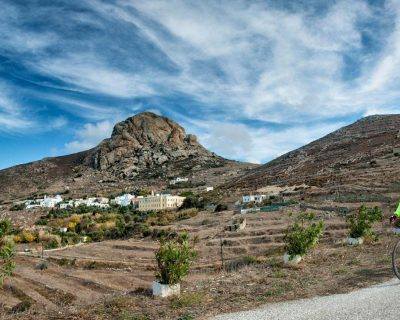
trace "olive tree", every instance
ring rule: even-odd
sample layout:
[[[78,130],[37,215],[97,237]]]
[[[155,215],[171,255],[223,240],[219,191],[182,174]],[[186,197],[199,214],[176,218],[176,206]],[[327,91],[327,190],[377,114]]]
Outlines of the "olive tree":
[[[13,241],[6,238],[6,236],[11,229],[11,222],[8,220],[2,220],[0,223],[0,286],[2,286],[5,278],[11,276],[15,268],[15,264],[14,260],[15,254],[15,249]]]

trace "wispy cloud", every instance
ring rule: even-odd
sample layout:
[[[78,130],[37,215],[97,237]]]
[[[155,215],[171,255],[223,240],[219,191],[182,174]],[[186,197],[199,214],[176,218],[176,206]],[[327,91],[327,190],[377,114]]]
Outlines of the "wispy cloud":
[[[95,146],[102,140],[110,136],[113,128],[114,124],[108,121],[98,122],[93,124],[89,123],[85,124],[81,129],[76,131],[75,136],[76,134],[76,139],[64,145],[66,151],[71,153],[80,151],[87,150]]]
[[[321,137],[343,126],[344,122],[324,123],[309,127],[303,125],[284,128],[274,130],[262,128],[255,128],[244,124],[210,121],[208,122],[197,122],[196,125],[198,129],[197,133],[201,142],[214,151],[227,157],[255,163],[260,163],[264,159],[273,159],[298,147],[313,141],[317,137]]]
[[[19,104],[19,102],[12,98],[12,91],[9,87],[4,84],[0,82],[0,131],[8,131],[12,132],[23,131],[33,127],[35,123],[27,117],[25,108]]]
[[[226,156],[260,162],[316,138],[350,119],[374,113],[400,112],[400,4],[396,1],[375,2],[358,0],[351,1],[343,0],[308,4],[304,2],[288,5],[284,2],[235,0],[231,1],[183,1],[88,0],[80,3],[67,1],[38,6],[34,1],[20,4],[10,0],[5,0],[0,22],[0,80],[13,82],[11,94],[3,95],[0,104],[0,123],[6,131],[29,126],[32,118],[24,116],[31,111],[40,115],[50,108],[48,101],[67,119],[70,115],[79,121],[73,126],[82,128],[65,148],[69,152],[91,147],[105,137],[114,122],[140,110],[153,109],[185,121],[189,131],[199,132],[203,142],[213,150]],[[20,100],[13,97],[29,84],[30,100],[36,102],[21,114]],[[2,66],[2,56],[12,60],[17,67]],[[285,124],[285,129],[277,129],[270,123]],[[252,121],[262,121],[266,127],[255,126]],[[46,107],[34,109],[46,102]]]

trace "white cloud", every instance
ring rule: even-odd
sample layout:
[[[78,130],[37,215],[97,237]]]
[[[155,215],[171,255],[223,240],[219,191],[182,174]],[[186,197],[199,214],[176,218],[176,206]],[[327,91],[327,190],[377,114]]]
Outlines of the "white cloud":
[[[68,124],[68,120],[65,117],[61,116],[50,120],[50,125],[51,129],[60,129],[64,127]]]
[[[12,90],[6,85],[0,82],[0,131],[10,131],[15,132],[28,129],[34,127],[35,123],[33,120],[27,118],[26,115],[25,108],[19,104],[16,100],[12,98]]]
[[[316,118],[346,115],[362,112],[369,97],[363,97],[363,103],[354,101],[354,95],[358,93],[357,88],[349,88],[341,76],[344,67],[343,56],[353,50],[361,47],[361,31],[357,26],[358,22],[369,18],[371,14],[369,7],[362,1],[339,1],[324,15],[311,17],[305,12],[290,13],[273,9],[261,3],[249,4],[243,1],[232,2],[228,7],[224,3],[211,1],[193,4],[185,1],[166,2],[162,1],[152,1],[140,2],[130,1],[131,5],[161,24],[180,40],[175,42],[163,37],[133,16],[129,19],[128,14],[114,11],[114,13],[139,25],[170,58],[182,67],[182,72],[178,78],[171,79],[171,85],[207,103],[217,105],[247,117],[279,122],[295,122],[299,115]],[[215,76],[211,73],[200,73],[192,67],[194,61],[206,61],[212,59],[225,77]]]
[[[346,124],[342,122],[330,123],[323,123],[310,127],[304,125],[274,130],[262,128],[254,128],[250,126],[242,124],[211,121],[195,121],[196,133],[199,137],[199,141],[212,151],[227,158],[242,160],[255,163],[263,163],[304,145],[337,129]]]
[[[108,94],[120,97],[129,97],[154,94],[154,92],[150,85],[143,80],[141,75],[134,75],[111,67],[106,64],[101,62],[101,56],[96,54],[80,53],[76,55],[69,55],[54,59],[53,56],[35,63],[34,68],[47,75],[58,78],[71,84],[72,87],[76,87],[82,91],[90,91],[99,93]],[[148,80],[148,76],[143,78]]]
[[[77,152],[90,149],[97,145],[100,141],[110,136],[111,135],[114,124],[109,121],[98,122],[93,124],[89,123],[85,124],[81,129],[76,132],[76,139],[66,144],[65,145],[65,150],[70,153]]]
[[[55,6],[38,8],[30,18],[56,10],[54,16],[64,18],[57,25],[69,21],[87,31],[91,37],[71,33],[77,30],[66,26],[68,38],[54,30],[39,33],[25,29],[19,12],[11,5],[5,6],[5,14],[0,17],[0,29],[5,36],[0,39],[0,45],[14,54],[24,54],[24,66],[42,75],[59,80],[54,87],[80,92],[72,98],[66,97],[61,93],[36,93],[54,102],[60,102],[59,107],[90,122],[77,133],[76,139],[65,146],[69,152],[81,150],[94,146],[111,131],[111,123],[126,116],[132,100],[152,97],[178,100],[181,94],[195,101],[196,112],[209,124],[198,124],[195,117],[186,120],[188,131],[198,130],[204,144],[228,157],[246,159],[250,161],[264,161],[327,133],[340,124],[324,125],[339,117],[400,112],[400,6],[398,1],[389,1],[381,8],[369,5],[366,1],[337,0],[325,11],[315,14],[307,10],[286,10],[276,8],[263,1],[216,1],[155,0],[147,1],[123,0],[109,1],[89,0],[83,3],[87,10],[63,10]],[[6,129],[26,127],[31,122],[21,115],[20,106],[11,111],[3,106],[0,110],[0,122]],[[290,129],[276,130],[235,124],[236,120],[261,120],[289,125]],[[106,95],[117,99],[120,106],[99,105],[88,100],[95,95]],[[386,26],[384,32],[375,34],[375,29],[365,29],[378,21]],[[118,41],[118,35],[126,31],[135,36],[124,42]],[[376,47],[373,52],[363,41],[367,32]],[[165,107],[152,103],[148,108],[165,112]],[[174,114],[181,111],[171,103],[167,114]],[[354,77],[347,77],[349,70],[356,71]],[[345,61],[350,57],[355,61],[354,65]],[[216,122],[215,115],[227,121]],[[137,53],[139,58],[130,60]],[[195,108],[189,103],[187,108]]]

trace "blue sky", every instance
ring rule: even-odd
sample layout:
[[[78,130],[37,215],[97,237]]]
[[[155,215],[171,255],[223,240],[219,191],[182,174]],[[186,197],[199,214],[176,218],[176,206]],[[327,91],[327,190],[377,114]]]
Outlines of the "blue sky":
[[[0,168],[43,158],[80,151],[94,146],[109,135],[115,123],[139,112],[149,110],[172,118],[184,126],[188,132],[196,134],[206,147],[225,157],[262,163],[324,135],[365,115],[400,112],[400,3],[396,1],[315,1],[246,1],[242,0],[210,1],[63,0],[35,1],[1,0],[0,33]]]

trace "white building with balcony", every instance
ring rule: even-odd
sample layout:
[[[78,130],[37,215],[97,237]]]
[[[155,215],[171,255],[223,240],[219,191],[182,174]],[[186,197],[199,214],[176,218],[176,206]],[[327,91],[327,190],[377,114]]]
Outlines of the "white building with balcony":
[[[242,197],[242,202],[245,203],[255,202],[256,203],[260,203],[267,198],[267,195],[261,194],[257,194],[259,195],[246,195]]]

